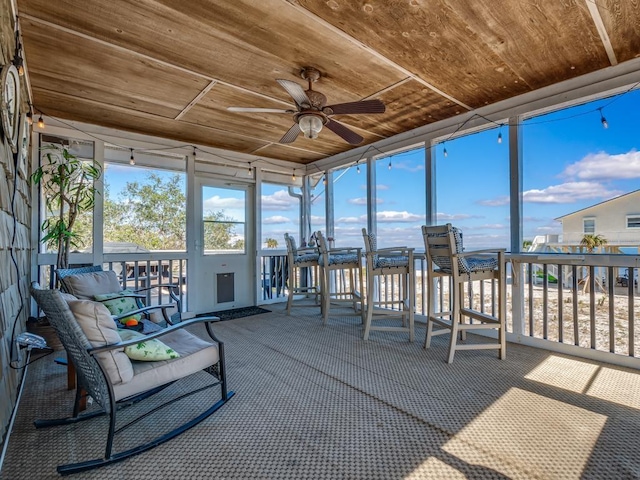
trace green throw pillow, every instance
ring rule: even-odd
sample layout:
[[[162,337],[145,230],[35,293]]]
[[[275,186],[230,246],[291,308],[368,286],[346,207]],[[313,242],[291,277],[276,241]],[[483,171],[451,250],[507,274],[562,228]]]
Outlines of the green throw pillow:
[[[125,289],[118,293],[102,294],[96,295],[94,296],[95,300],[99,301],[104,304],[111,313],[111,314],[118,317],[139,308],[135,298],[125,296],[134,294],[134,292]],[[137,320],[141,320],[142,316],[140,313],[129,317]]]
[[[131,360],[148,361],[154,361],[175,359],[181,357],[178,353],[158,339],[153,339],[129,346],[124,348],[124,352]],[[144,337],[141,333],[131,330],[119,329],[118,333],[123,341]]]

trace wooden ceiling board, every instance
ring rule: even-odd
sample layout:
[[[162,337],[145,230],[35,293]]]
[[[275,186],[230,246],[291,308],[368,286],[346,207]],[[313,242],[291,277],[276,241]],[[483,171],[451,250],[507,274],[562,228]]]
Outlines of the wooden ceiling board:
[[[326,154],[310,152],[290,146],[274,143],[262,148],[252,154],[269,158],[279,159],[306,165],[312,162],[326,157]]]
[[[49,27],[26,20],[22,22],[25,49],[33,86],[132,109],[173,118],[208,84],[207,80],[159,64],[76,37],[68,33],[53,30]],[[36,96],[34,100],[36,105],[40,102]]]
[[[596,3],[599,12],[614,50],[618,62],[626,61],[640,56],[640,2],[636,1],[608,0],[601,0]]]
[[[447,0],[448,4],[480,41],[488,46],[519,78],[518,82],[524,82],[530,89],[535,89],[609,66],[609,61],[595,25],[584,0],[525,2],[521,0]]]
[[[20,6],[26,13],[120,46],[190,69],[201,74],[287,101],[289,97],[276,82],[274,78],[286,78],[304,83],[299,76],[300,67],[313,65],[327,75],[320,81],[325,93],[333,103],[358,100],[402,79],[403,74],[355,45],[342,42],[328,29],[320,27],[282,0],[241,1],[211,0],[193,0],[187,3],[171,1],[140,0],[135,2],[128,0],[99,1],[69,0],[64,10],[50,0],[19,0]]]
[[[367,115],[346,115],[336,116],[336,120],[342,120],[349,125],[360,128],[385,137],[389,137],[400,131],[406,131],[468,111],[465,108],[435,93],[415,80],[410,80],[374,97],[384,102],[387,107],[385,114]]]
[[[133,111],[88,100],[71,101],[69,96],[45,90],[34,88],[34,93],[40,100],[43,109],[49,115],[66,119],[95,124],[106,127],[180,141],[186,144],[199,144],[244,153],[249,153],[267,144],[260,141],[211,128],[173,120],[145,113]]]
[[[323,19],[373,48],[446,93],[474,108],[508,98],[556,81],[607,66],[606,53],[597,42],[598,35],[586,9],[575,4],[581,0],[565,2],[523,2],[519,0],[485,0],[470,2],[466,0],[371,0],[367,1],[335,0],[295,0],[301,5]],[[585,50],[589,57],[585,59]]]

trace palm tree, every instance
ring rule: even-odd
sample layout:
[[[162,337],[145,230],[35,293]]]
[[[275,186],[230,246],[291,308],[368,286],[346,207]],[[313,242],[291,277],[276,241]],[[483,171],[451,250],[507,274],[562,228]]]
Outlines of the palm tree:
[[[271,238],[267,238],[266,241],[267,248],[277,248],[278,244],[278,241],[275,239]]]
[[[598,234],[597,235],[591,234],[585,234],[581,240],[580,245],[586,248],[588,253],[593,253],[596,248],[606,245],[608,242],[602,235]]]
[[[594,253],[596,248],[604,246],[608,243],[606,239],[601,235],[599,234],[585,234],[581,240],[580,245],[586,249],[588,253]],[[587,290],[589,282],[589,276],[588,272],[584,279],[583,290],[584,294]],[[598,280],[596,275],[596,283],[604,292],[604,289]]]

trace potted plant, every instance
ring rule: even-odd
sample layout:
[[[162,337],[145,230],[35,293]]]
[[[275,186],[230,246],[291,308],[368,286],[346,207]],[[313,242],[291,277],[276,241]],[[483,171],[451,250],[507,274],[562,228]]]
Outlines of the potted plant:
[[[79,246],[79,236],[73,229],[80,214],[84,212],[92,211],[95,201],[95,196],[98,192],[94,183],[99,179],[102,173],[102,168],[93,160],[82,159],[71,153],[67,146],[58,144],[52,144],[42,148],[41,165],[31,174],[31,183],[40,185],[45,200],[46,208],[49,214],[42,224],[41,229],[45,234],[42,239],[50,248],[57,249],[57,268],[68,268],[70,248]]]

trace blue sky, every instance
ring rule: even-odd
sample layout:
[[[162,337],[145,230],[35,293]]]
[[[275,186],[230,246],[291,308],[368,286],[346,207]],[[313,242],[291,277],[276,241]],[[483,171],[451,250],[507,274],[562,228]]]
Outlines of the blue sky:
[[[561,233],[561,225],[555,218],[640,188],[640,89],[635,91],[525,120],[522,125],[523,143],[524,238],[531,239],[536,235]],[[437,223],[450,222],[463,229],[466,246],[475,248],[494,247],[509,247],[509,197],[508,128],[495,128],[436,144]],[[424,224],[425,202],[424,150],[419,149],[390,157],[392,166],[388,169],[389,157],[376,162],[379,242],[381,246],[405,245],[422,248],[420,225]],[[354,166],[334,172],[335,212],[335,241],[338,246],[362,245],[361,227],[366,227],[366,165],[361,165],[359,175]],[[262,242],[270,237],[277,240],[280,248],[284,248],[284,232],[298,233],[298,200],[289,196],[286,186],[264,184],[261,193],[263,205]],[[114,194],[124,182],[143,178],[144,170],[110,166],[107,176]],[[321,181],[313,192],[312,229],[325,229],[324,186]],[[205,200],[208,208],[227,208],[230,215],[234,210],[233,200],[220,197],[221,189]],[[606,118],[609,128],[603,128],[598,107]],[[120,169],[127,172],[126,177],[114,174]],[[501,131],[503,143],[496,141]],[[469,117],[461,115],[461,123]]]

